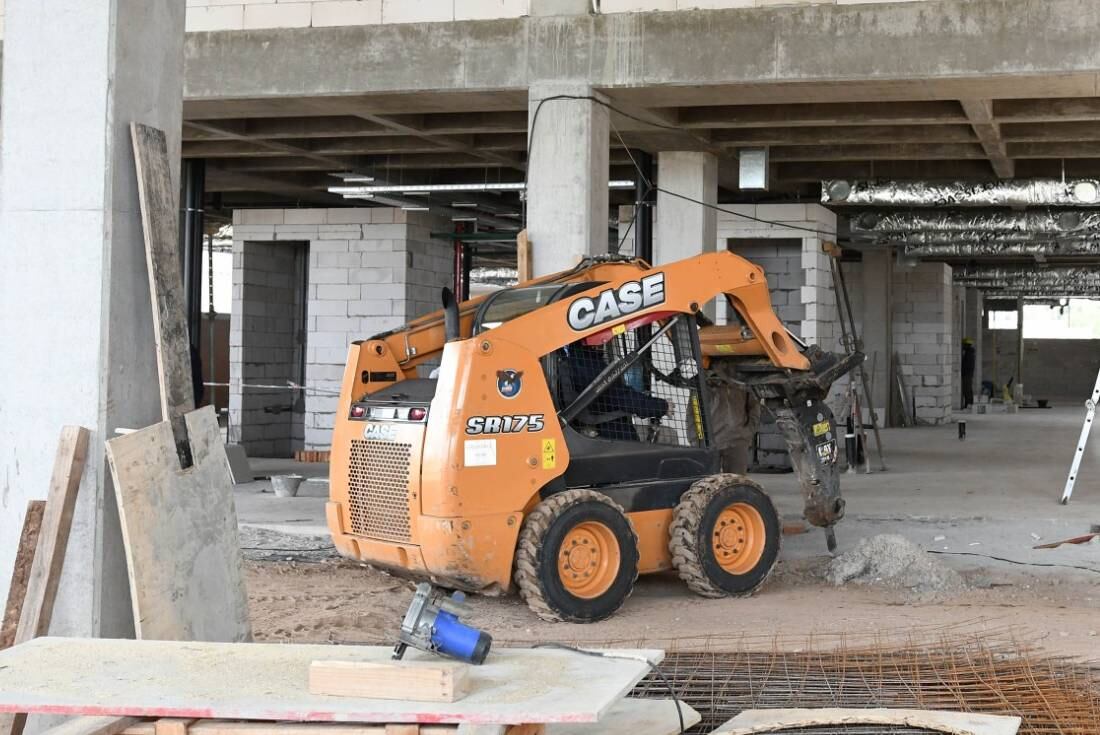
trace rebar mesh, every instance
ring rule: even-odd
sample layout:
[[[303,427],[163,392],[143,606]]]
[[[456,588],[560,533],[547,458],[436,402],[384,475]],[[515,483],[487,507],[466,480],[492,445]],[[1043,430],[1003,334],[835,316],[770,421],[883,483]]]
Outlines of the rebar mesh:
[[[825,650],[781,650],[683,651],[670,653],[661,668],[679,697],[699,711],[703,719],[692,733],[708,733],[744,710],[758,708],[837,707],[882,707],[932,709],[1018,716],[1022,718],[1021,735],[1092,735],[1100,732],[1100,669],[1068,658],[1045,654],[1024,642],[977,637],[863,645],[842,645]],[[845,728],[817,728],[792,731],[800,735],[898,733],[909,735],[925,731],[902,728]],[[637,686],[633,696],[667,698],[667,688],[652,675]]]

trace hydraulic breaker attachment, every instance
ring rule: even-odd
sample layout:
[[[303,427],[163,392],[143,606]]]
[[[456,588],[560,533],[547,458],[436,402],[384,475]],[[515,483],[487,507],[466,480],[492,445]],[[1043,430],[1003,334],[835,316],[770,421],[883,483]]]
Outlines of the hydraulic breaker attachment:
[[[793,466],[798,475],[804,498],[804,516],[809,523],[826,529],[830,543],[830,550],[836,547],[830,528],[843,517],[845,502],[841,496],[838,466],[837,430],[831,410],[823,401],[808,399],[800,405],[785,401],[780,405],[769,406],[786,442]]]
[[[804,512],[807,522],[825,529],[829,550],[834,551],[836,544],[833,527],[843,516],[845,503],[841,496],[838,463],[838,432],[832,412],[824,401],[833,382],[850,371],[865,358],[861,352],[844,355],[825,352],[811,345],[804,352],[812,367],[809,371],[797,373],[777,369],[770,364],[750,363],[739,366],[746,384],[773,414],[786,442],[794,469],[798,475],[804,498]]]

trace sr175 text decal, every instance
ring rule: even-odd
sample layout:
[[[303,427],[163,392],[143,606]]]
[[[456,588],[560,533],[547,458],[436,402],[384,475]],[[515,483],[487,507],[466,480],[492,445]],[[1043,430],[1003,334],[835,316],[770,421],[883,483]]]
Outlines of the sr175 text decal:
[[[468,418],[466,425],[465,433],[471,435],[509,433],[519,433],[524,431],[533,432],[543,431],[544,425],[544,414],[532,414],[530,415],[476,416]]]

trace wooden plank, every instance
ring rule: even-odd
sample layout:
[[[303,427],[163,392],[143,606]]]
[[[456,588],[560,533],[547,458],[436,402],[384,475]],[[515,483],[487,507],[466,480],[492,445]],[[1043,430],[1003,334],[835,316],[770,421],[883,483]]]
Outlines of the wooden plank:
[[[178,422],[183,415],[195,410],[186,309],[179,249],[178,206],[179,192],[173,184],[165,134],[158,129],[134,122],[131,130],[153,310],[154,335],[160,385],[162,417],[165,421]]]
[[[13,646],[23,644],[48,632],[59,584],[81,478],[87,456],[90,434],[87,429],[77,426],[66,426],[62,428],[45,506],[13,639]],[[0,716],[0,735],[21,735],[26,724],[27,714],[20,712]]]
[[[392,647],[314,645],[213,643],[182,641],[118,640],[68,638],[43,638],[0,652],[0,712],[17,711],[155,717],[221,718],[270,721],[453,724],[520,724],[597,722],[651,669],[641,657],[659,663],[664,653],[656,650],[615,650],[626,658],[591,657],[557,649],[494,649],[485,664],[470,668],[471,692],[457,703],[432,703],[313,695],[307,689],[310,662],[327,659],[378,662],[390,661]],[[411,651],[406,655],[410,661],[436,661],[435,656]],[[58,671],[80,671],[80,677],[57,676]]]
[[[137,636],[142,639],[216,641],[246,641],[252,637],[242,571],[237,522],[227,461],[214,409],[209,406],[185,415],[193,466],[181,470],[171,425],[165,422],[108,440],[106,444],[120,514]]]
[[[14,645],[17,628],[26,593],[35,550],[40,533],[44,510],[46,503],[40,500],[32,500],[28,502],[22,528],[2,623],[0,623],[0,650]]]
[[[54,466],[45,510],[14,644],[22,643],[47,633],[60,579],[62,566],[67,547],[77,495],[88,451],[90,431],[80,426],[65,426],[62,430]]]
[[[95,716],[87,716],[71,719],[46,731],[41,735],[117,735],[138,723],[138,719],[129,717]]]
[[[532,250],[532,244],[529,239],[528,234],[526,229],[519,231],[517,238],[517,279],[520,284],[533,278]]]
[[[675,702],[670,699],[644,699],[630,698],[619,701],[597,724],[554,724],[547,727],[548,735],[640,735],[678,735],[681,731]],[[685,729],[689,729],[701,721],[701,715],[688,704],[681,702],[680,709],[683,716]]]
[[[386,729],[396,725],[283,722],[247,722],[207,719],[195,721],[188,729],[189,735],[390,735]],[[456,725],[416,725],[419,735],[456,735]],[[154,735],[154,726],[152,722],[145,721],[128,727],[121,735]]]
[[[469,665],[455,662],[418,662],[414,661],[386,662],[358,662],[325,660],[312,662],[309,671],[309,690],[311,694],[386,699],[402,699],[429,702],[455,702],[467,694],[469,685],[468,674]]]
[[[817,726],[862,725],[891,725],[933,730],[951,735],[1017,735],[1022,718],[956,712],[903,709],[850,709],[826,708],[822,709],[772,709],[746,710],[714,731],[711,735],[751,735],[776,731]]]
[[[154,735],[188,735],[188,731],[189,725],[195,720],[182,718],[160,718],[154,722]]]

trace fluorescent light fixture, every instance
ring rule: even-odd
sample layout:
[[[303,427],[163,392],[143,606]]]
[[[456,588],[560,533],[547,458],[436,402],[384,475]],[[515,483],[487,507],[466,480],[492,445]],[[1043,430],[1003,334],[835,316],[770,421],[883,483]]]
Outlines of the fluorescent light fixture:
[[[472,222],[476,223],[478,221],[478,217],[474,216],[457,216],[451,218],[451,222]]]
[[[386,185],[343,187],[345,186],[329,187],[328,192],[342,195],[348,198],[355,198],[371,195],[391,193],[399,193],[406,196],[423,195],[447,192],[484,192],[507,191],[523,191],[526,187],[525,182],[491,182],[487,183],[461,184]],[[611,180],[608,185],[613,189],[632,189],[636,184],[631,180]]]
[[[420,212],[421,211],[430,211],[430,208],[427,206],[421,206],[407,205],[400,208],[404,211]]]
[[[452,207],[457,208],[476,208],[477,204],[474,202],[452,202]]]
[[[375,181],[374,177],[359,174],[343,172],[344,173],[330,173],[329,175],[340,179],[346,182],[361,183],[369,183]]]

